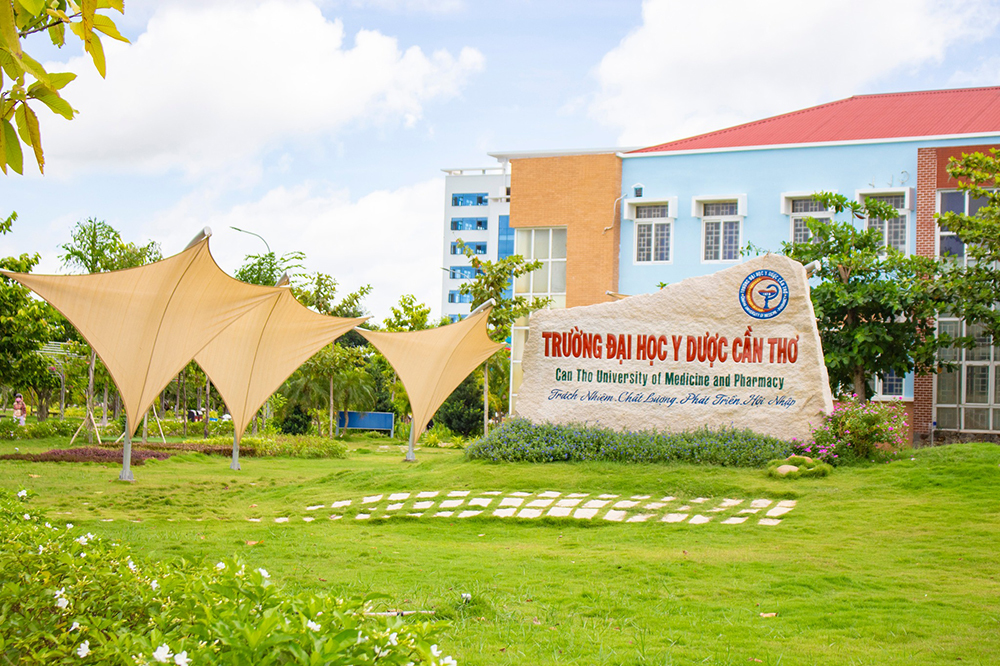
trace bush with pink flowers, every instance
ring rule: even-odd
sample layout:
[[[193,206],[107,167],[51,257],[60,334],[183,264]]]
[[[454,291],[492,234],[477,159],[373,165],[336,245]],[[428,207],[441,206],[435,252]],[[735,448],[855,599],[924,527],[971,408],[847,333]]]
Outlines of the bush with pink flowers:
[[[881,402],[864,402],[855,396],[838,403],[820,426],[812,430],[813,442],[796,443],[796,453],[816,458],[835,465],[841,465],[864,461],[877,462],[896,459],[900,450],[909,446],[906,436],[908,431],[905,408],[901,401]]]

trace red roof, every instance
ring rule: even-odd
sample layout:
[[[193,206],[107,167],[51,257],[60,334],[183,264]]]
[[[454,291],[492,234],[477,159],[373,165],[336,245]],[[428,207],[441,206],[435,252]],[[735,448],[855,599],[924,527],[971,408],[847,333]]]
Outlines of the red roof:
[[[869,95],[861,95],[713,132],[633,151],[627,154],[733,148],[755,146],[872,140],[911,137],[988,133],[1000,133],[1000,87],[978,88]]]

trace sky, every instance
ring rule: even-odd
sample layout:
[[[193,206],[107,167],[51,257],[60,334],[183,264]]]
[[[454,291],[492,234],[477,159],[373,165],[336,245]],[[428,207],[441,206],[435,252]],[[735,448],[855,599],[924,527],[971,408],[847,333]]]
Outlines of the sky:
[[[211,250],[222,268],[232,275],[250,253],[304,251],[306,269],[332,274],[343,294],[371,284],[366,306],[377,322],[407,293],[440,313],[445,168],[496,166],[488,152],[653,145],[855,95],[1000,84],[1000,0],[758,0],[503,0],[127,0],[125,16],[110,12],[130,44],[104,39],[108,73],[103,80],[75,42],[56,50],[40,35],[27,48],[50,71],[72,71],[79,75],[62,93],[79,114],[69,122],[38,107],[46,163],[45,176],[27,164],[24,176],[0,174],[0,217],[18,211],[13,233],[0,237],[0,256],[39,252],[38,273],[65,273],[58,257],[76,222],[93,217],[110,223],[130,242],[158,241],[165,256],[178,252],[205,226],[212,228]],[[263,238],[231,230],[235,225]]]

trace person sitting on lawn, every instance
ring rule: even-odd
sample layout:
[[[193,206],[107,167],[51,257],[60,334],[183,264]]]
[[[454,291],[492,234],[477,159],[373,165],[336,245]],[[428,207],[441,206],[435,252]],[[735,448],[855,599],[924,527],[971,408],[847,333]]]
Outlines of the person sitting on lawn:
[[[27,407],[24,402],[20,393],[15,395],[15,400],[13,404],[13,416],[20,426],[25,426],[25,421],[27,413]]]

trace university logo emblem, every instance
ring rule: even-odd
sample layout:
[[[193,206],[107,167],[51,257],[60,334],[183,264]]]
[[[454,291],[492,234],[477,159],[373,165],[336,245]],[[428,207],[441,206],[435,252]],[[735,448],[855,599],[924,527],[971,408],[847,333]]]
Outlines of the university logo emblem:
[[[770,319],[781,313],[788,304],[789,296],[789,290],[786,282],[780,274],[772,270],[762,269],[753,272],[746,277],[740,286],[739,300],[744,312],[755,319]]]

